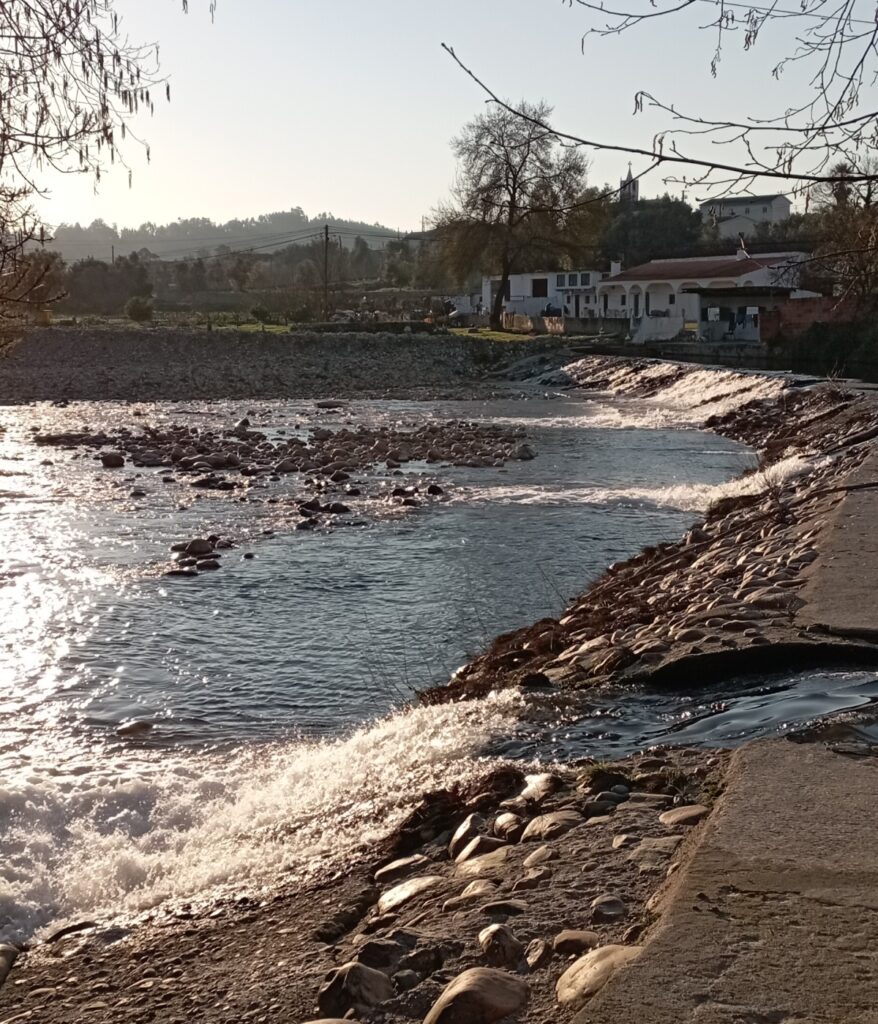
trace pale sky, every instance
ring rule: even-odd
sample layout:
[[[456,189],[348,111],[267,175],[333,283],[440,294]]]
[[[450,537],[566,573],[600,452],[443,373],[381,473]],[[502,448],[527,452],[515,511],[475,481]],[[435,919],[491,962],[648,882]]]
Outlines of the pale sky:
[[[774,109],[788,104],[802,86],[792,76],[779,85],[767,73],[779,54],[782,27],[769,29],[754,53],[742,54],[740,38],[731,37],[717,80],[708,73],[713,36],[696,28],[711,19],[714,8],[700,3],[682,20],[657,21],[623,36],[582,41],[590,14],[562,0],[220,0],[215,24],[210,23],[207,0],[190,0],[190,15],[182,15],[179,0],[117,0],[125,27],[134,40],[160,41],[163,69],[172,81],[173,103],[158,102],[156,116],[138,127],[153,149],[150,165],[135,144],[125,150],[135,178],[130,190],[125,170],[110,171],[95,194],[93,180],[79,175],[46,179],[52,196],[39,206],[49,224],[100,219],[123,226],[201,216],[222,221],[301,206],[310,216],[322,212],[411,229],[447,194],[455,172],[449,141],[483,106],[484,96],[439,47],[445,41],[495,90],[513,100],[544,98],[554,104],[556,127],[613,141],[649,145],[653,132],[667,123],[654,114],[633,116],[633,94],[641,87],[684,109],[740,118],[763,109],[768,96]],[[629,164],[622,154],[600,153],[592,157],[591,184],[616,183]],[[663,193],[662,178],[655,174],[641,185],[643,195]],[[635,174],[648,165],[634,161]]]

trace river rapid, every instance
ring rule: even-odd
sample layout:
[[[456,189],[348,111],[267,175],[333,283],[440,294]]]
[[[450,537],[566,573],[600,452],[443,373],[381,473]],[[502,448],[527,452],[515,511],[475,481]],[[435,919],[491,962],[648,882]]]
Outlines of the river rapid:
[[[134,916],[166,902],[209,898],[309,878],[339,867],[403,820],[424,790],[479,776],[495,757],[551,762],[568,756],[611,756],[668,741],[670,732],[714,716],[718,699],[619,696],[577,707],[539,704],[510,692],[463,706],[409,707],[414,692],[445,680],[498,633],[559,613],[567,602],[610,564],[658,541],[676,539],[712,499],[755,486],[738,478],[755,456],[741,445],[695,428],[710,415],[735,405],[728,384],[705,396],[704,381],[659,402],[634,402],[605,395],[487,402],[350,402],[343,410],[319,412],[313,402],[162,403],[136,407],[142,423],[230,424],[245,414],[267,433],[306,436],[313,426],[393,425],[406,429],[456,418],[523,427],[538,457],[499,468],[405,466],[405,475],[428,472],[445,495],[428,507],[401,510],[376,499],[357,508],[349,527],[297,533],[281,510],[287,480],[250,488],[245,502],[227,494],[197,494],[186,483],[162,483],[159,469],[109,471],[81,452],[36,447],[32,431],[135,426],[134,406],[107,402],[0,410],[0,937],[13,940],[43,936],[68,921]],[[682,743],[725,744],[870,702],[873,678],[824,676],[805,687],[813,702],[796,712],[772,710],[755,724],[754,713],[742,712],[731,726],[683,730]],[[221,571],[190,580],[163,576],[171,543],[211,532],[234,539]],[[758,719],[772,685],[750,692]],[[401,480],[382,468],[385,486]]]

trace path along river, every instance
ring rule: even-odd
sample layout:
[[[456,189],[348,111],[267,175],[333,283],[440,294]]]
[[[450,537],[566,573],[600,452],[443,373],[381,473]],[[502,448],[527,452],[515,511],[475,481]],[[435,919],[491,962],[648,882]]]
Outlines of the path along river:
[[[538,458],[497,469],[431,468],[448,499],[401,516],[377,501],[359,508],[364,525],[305,535],[291,530],[269,498],[283,495],[286,482],[251,491],[247,503],[216,494],[195,498],[187,484],[161,484],[159,470],[109,472],[69,451],[34,447],[28,431],[137,425],[129,405],[5,408],[0,419],[0,589],[2,701],[0,739],[0,936],[19,939],[83,916],[133,914],[165,901],[270,884],[279,877],[308,877],[337,865],[400,821],[423,790],[483,771],[486,755],[544,758],[619,753],[666,739],[667,728],[693,715],[691,697],[658,705],[642,695],[622,696],[580,711],[543,706],[535,713],[514,693],[469,706],[400,710],[416,689],[441,681],[497,633],[555,614],[609,564],[659,540],[676,539],[710,499],[749,485],[731,481],[755,461],[743,446],[692,428],[697,419],[684,409],[600,398],[481,402],[357,403],[319,417],[312,402],[143,406],[141,421],[228,425],[247,412],[259,430],[306,434],[313,424],[405,424],[455,417],[524,425]],[[236,540],[220,572],[188,581],[161,576],[170,543],[210,531]],[[729,742],[797,719],[773,713],[735,729],[684,735],[683,742]],[[852,685],[865,704],[871,679],[823,677],[810,687],[826,694]],[[138,738],[119,737],[118,726],[134,720],[152,725]],[[628,724],[606,730],[606,715]]]

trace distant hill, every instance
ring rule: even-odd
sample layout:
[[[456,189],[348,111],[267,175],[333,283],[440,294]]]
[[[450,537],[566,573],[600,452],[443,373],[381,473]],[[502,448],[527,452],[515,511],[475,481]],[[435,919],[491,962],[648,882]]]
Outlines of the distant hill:
[[[137,228],[118,228],[98,219],[88,226],[77,224],[61,224],[55,230],[50,248],[60,252],[68,263],[85,258],[110,259],[114,249],[117,256],[146,249],[162,259],[181,259],[213,254],[220,245],[233,251],[252,250],[268,252],[299,242],[304,242],[323,232],[325,224],[329,223],[332,236],[350,248],[357,236],[363,237],[371,248],[383,248],[387,241],[398,237],[397,231],[383,225],[340,219],[326,212],[310,218],[299,208],[218,224],[206,218],[192,218],[165,225],[146,223]]]

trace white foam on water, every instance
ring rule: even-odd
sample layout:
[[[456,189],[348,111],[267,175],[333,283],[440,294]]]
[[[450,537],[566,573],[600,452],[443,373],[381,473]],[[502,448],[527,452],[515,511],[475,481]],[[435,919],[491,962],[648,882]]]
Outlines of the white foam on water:
[[[167,901],[210,895],[224,888],[238,893],[270,886],[280,880],[304,880],[344,866],[358,852],[393,831],[427,791],[478,779],[496,762],[478,755],[490,740],[513,731],[521,705],[520,696],[507,692],[478,702],[410,709],[359,729],[346,739],[314,743],[293,743],[255,751],[250,748],[221,758],[192,755],[136,765],[106,758],[65,772],[27,770],[0,786],[0,818],[5,824],[0,845],[0,939],[18,941],[75,920],[127,917]]]
[[[536,485],[532,487],[505,485],[468,490],[462,498],[468,502],[480,501],[514,505],[562,505],[583,504],[599,506],[617,503],[644,503],[698,513],[704,512],[712,503],[723,498],[762,494],[772,489],[784,486],[826,464],[826,459],[816,460],[793,455],[763,470],[720,484],[681,484],[655,488],[647,487],[617,488],[557,488]]]

